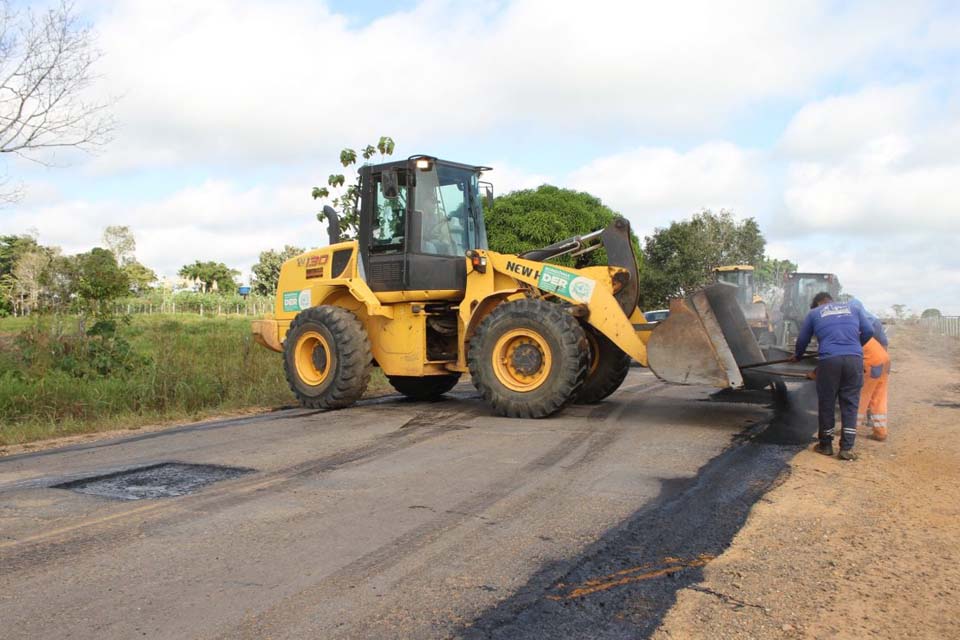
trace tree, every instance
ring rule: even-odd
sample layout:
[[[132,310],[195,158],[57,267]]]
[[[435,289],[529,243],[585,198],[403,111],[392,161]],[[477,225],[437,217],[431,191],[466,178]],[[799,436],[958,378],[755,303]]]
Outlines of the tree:
[[[122,266],[127,264],[135,259],[136,242],[132,232],[128,226],[109,226],[104,230],[103,237],[103,241],[106,246],[114,255],[118,263]]]
[[[73,302],[76,295],[81,259],[84,254],[68,256],[60,255],[58,249],[48,266],[44,279],[48,303],[53,309],[64,310],[68,309]]]
[[[723,265],[741,264],[760,265],[764,256],[765,240],[754,218],[737,221],[731,212],[722,209],[717,215],[709,210],[704,210],[687,220],[671,223],[669,227],[655,230],[653,235],[645,237],[644,250],[644,267],[640,275],[642,305],[651,308],[666,306],[670,298],[678,297],[703,286],[711,281],[713,268]]]
[[[346,237],[357,234],[359,227],[359,183],[350,185],[330,202],[334,209],[339,209],[339,231]],[[381,136],[376,146],[367,144],[361,151],[361,155],[365,160],[369,160],[379,152],[381,162],[385,157],[393,154],[395,144],[392,138],[385,136]],[[342,174],[331,174],[328,178],[327,187],[313,187],[312,192],[313,200],[323,200],[331,197],[331,189],[338,189],[343,188],[346,182],[346,177]],[[339,161],[344,168],[354,165],[357,160],[357,152],[351,148],[346,148],[341,151]],[[322,223],[329,221],[326,213],[322,211],[317,214],[317,220]]]
[[[897,320],[903,320],[905,317],[907,309],[907,305],[903,304],[895,304],[891,306]]]
[[[940,310],[935,308],[926,308],[921,314],[921,319],[936,319],[942,317]]]
[[[237,285],[234,279],[240,272],[221,263],[210,261],[202,262],[198,260],[192,264],[183,266],[177,273],[181,276],[200,283],[202,293],[215,290],[221,293],[232,293],[236,290]]]
[[[129,281],[127,276],[118,264],[112,252],[102,248],[96,247],[89,252],[77,255],[75,291],[83,312],[96,312],[102,308],[102,303],[108,302],[128,294],[129,290]]]
[[[108,104],[89,100],[89,90],[96,78],[94,67],[99,57],[91,30],[77,16],[72,2],[64,0],[52,9],[15,11],[10,0],[0,0],[0,153],[12,153],[46,164],[44,151],[66,148],[90,149],[107,142],[114,124],[107,110]],[[0,194],[0,199],[17,200],[19,189],[9,187]]]
[[[40,296],[42,289],[44,276],[51,260],[51,255],[42,248],[38,247],[24,252],[20,255],[12,270],[12,275],[14,284],[12,293],[15,299],[19,304],[20,313],[29,313],[36,310],[39,306]]]
[[[536,189],[520,190],[496,197],[492,208],[486,212],[485,219],[489,245],[492,250],[503,253],[518,253],[547,246],[564,239],[598,230],[607,226],[618,214],[591,194],[543,184]],[[606,264],[606,257],[600,250],[586,255],[583,264]],[[558,260],[569,265],[573,261],[569,258]]]
[[[284,262],[305,252],[302,248],[288,245],[281,251],[269,250],[259,253],[259,262],[252,267],[253,277],[251,284],[254,293],[264,295],[275,295],[281,267]]]
[[[149,290],[152,284],[156,282],[158,278],[155,272],[151,269],[143,265],[136,260],[132,259],[122,265],[122,269],[126,275],[129,283],[130,291],[139,294]]]
[[[18,286],[14,273],[14,268],[24,253],[42,250],[35,237],[28,235],[5,235],[0,237],[0,316],[7,315],[15,311],[17,301],[15,290]]]

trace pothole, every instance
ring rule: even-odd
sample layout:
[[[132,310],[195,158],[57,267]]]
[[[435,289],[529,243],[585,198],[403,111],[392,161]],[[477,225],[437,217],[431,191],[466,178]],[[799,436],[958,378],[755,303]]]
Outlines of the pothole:
[[[166,462],[70,481],[55,485],[52,487],[70,490],[80,493],[121,500],[136,500],[183,496],[194,492],[212,483],[237,477],[254,471],[253,469],[204,464],[192,464],[172,462]]]

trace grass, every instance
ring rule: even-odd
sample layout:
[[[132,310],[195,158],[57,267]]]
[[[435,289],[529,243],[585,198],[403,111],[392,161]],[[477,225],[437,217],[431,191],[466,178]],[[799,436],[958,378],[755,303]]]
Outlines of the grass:
[[[0,318],[0,445],[18,444],[43,439],[118,428],[136,428],[145,424],[188,420],[251,409],[295,405],[295,400],[285,380],[280,356],[253,342],[248,318],[201,318],[190,315],[138,315],[122,331],[142,363],[129,372],[101,377],[77,377],[55,368],[36,369],[24,365],[14,336],[24,330],[50,319]],[[387,390],[386,380],[377,370],[367,393],[379,393]]]

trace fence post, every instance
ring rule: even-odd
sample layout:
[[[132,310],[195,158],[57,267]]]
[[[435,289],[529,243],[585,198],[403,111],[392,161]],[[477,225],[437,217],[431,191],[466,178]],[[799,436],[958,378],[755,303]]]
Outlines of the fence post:
[[[203,317],[203,305],[201,302],[200,307],[200,316]]]

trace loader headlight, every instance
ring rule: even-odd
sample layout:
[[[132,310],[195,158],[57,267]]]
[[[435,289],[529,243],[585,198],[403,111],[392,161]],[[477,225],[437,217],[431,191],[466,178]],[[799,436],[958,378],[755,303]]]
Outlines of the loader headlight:
[[[432,167],[432,160],[425,158],[420,158],[415,161],[415,165],[417,169],[425,171],[429,171]]]
[[[480,273],[485,273],[487,266],[487,258],[473,251],[474,250],[470,250],[465,253],[474,270]]]

